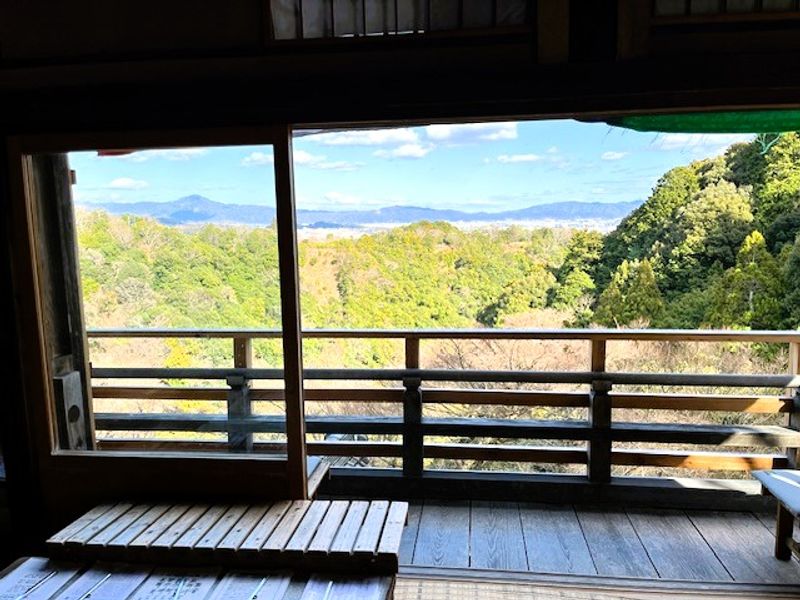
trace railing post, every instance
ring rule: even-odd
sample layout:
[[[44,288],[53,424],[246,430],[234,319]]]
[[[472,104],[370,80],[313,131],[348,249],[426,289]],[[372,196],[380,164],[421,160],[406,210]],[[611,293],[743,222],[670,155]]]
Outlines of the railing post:
[[[606,483],[610,481],[611,475],[611,452],[612,448],[611,431],[611,402],[609,394],[611,390],[611,382],[604,379],[592,380],[590,395],[589,416],[589,424],[591,428],[591,438],[588,444],[588,463],[587,468],[589,481],[596,483]],[[606,341],[597,339],[591,341],[591,361],[590,368],[593,373],[604,373],[606,369]]]
[[[405,378],[403,384],[405,389],[403,397],[404,401],[403,410],[403,477],[421,477],[424,469],[424,437],[422,433],[422,403],[421,380],[417,378]],[[419,369],[419,338],[408,337],[405,341],[405,365],[407,369]]]
[[[251,416],[252,410],[250,395],[251,381],[246,377],[237,375],[227,377],[226,382],[230,388],[227,398],[228,421],[241,421]],[[229,449],[234,452],[253,452],[253,433],[239,424],[231,426],[229,422],[228,433],[228,441]],[[252,342],[250,338],[234,338],[234,368],[252,368]]]

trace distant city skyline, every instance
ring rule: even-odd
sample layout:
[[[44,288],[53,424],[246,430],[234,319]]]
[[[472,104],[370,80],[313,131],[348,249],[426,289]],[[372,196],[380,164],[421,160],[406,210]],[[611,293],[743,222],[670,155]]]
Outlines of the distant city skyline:
[[[646,200],[658,178],[670,168],[719,154],[732,143],[751,140],[752,135],[639,133],[599,123],[584,123],[571,120],[439,125],[316,133],[300,132],[294,141],[297,208],[312,210],[367,210],[391,206],[410,206],[478,212],[497,212],[562,201],[595,202],[626,202]],[[197,193],[221,203],[274,206],[274,183],[271,147],[265,145],[142,151],[117,157],[98,157],[95,152],[70,152],[70,162],[78,177],[73,196],[78,204],[121,202],[166,202]]]

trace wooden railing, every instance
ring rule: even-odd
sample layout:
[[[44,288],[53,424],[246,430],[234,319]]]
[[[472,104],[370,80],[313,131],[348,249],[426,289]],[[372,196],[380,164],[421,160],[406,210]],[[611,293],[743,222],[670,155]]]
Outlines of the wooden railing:
[[[421,477],[425,458],[586,465],[590,482],[609,482],[613,465],[671,467],[713,471],[757,469],[786,466],[795,462],[795,449],[799,447],[798,406],[800,332],[572,330],[313,330],[303,334],[308,339],[403,339],[405,344],[405,369],[305,369],[306,380],[378,381],[403,383],[401,388],[307,389],[307,402],[389,403],[403,406],[402,417],[373,417],[307,416],[307,432],[338,437],[334,440],[310,441],[307,450],[314,455],[401,458],[404,477]],[[116,387],[94,386],[94,398],[131,398],[169,400],[226,401],[228,415],[96,413],[96,429],[102,431],[217,432],[227,434],[227,442],[185,441],[158,441],[159,448],[281,452],[282,443],[253,443],[253,433],[281,433],[285,421],[279,416],[252,414],[253,402],[281,401],[281,389],[252,389],[252,380],[281,380],[282,370],[252,368],[252,340],[260,338],[279,338],[279,331],[251,330],[180,331],[172,330],[96,330],[89,333],[91,338],[224,338],[233,340],[234,368],[92,368],[94,380],[135,379],[185,379],[226,381],[228,388]],[[651,373],[611,372],[606,369],[606,343],[621,340],[635,341],[756,342],[790,345],[791,372],[786,375]],[[439,339],[544,340],[583,340],[589,342],[589,370],[580,372],[420,369],[420,342]],[[612,419],[612,409],[715,411],[787,415],[786,426],[669,424],[617,422]],[[425,404],[493,405],[587,409],[586,420],[523,420],[423,417]],[[569,384],[587,386],[587,391],[482,390],[425,388],[423,382],[498,382],[524,384]],[[772,395],[614,392],[614,386],[770,388],[782,391]],[[526,439],[554,441],[586,441],[586,448],[505,444],[462,444],[426,443],[426,437]],[[716,451],[612,448],[614,443],[709,445]],[[154,441],[99,438],[101,448],[152,449]],[[402,442],[342,440],[343,435],[401,436]],[[720,446],[786,448],[783,452],[717,451]]]
[[[306,381],[378,381],[401,384],[390,388],[306,389],[307,403],[384,403],[402,406],[402,417],[307,415],[307,431],[326,438],[307,443],[310,455],[401,458],[404,477],[421,477],[425,459],[467,460],[586,465],[589,482],[609,482],[613,465],[685,468],[707,471],[763,469],[794,464],[800,441],[800,404],[797,393],[800,382],[800,332],[772,332],[624,330],[314,330],[304,332],[305,339],[392,339],[404,341],[404,369],[305,369]],[[282,401],[283,390],[251,388],[252,380],[281,380],[281,369],[252,368],[252,340],[280,338],[280,332],[270,330],[92,330],[89,338],[196,338],[233,340],[233,368],[92,368],[94,398],[211,401],[226,402],[228,414],[138,413],[96,413],[95,422],[101,448],[145,449],[154,447],[175,449],[280,452],[284,449],[280,442],[253,442],[254,433],[280,434],[285,427],[282,415],[253,414],[253,403]],[[789,344],[791,371],[785,375],[610,372],[606,369],[606,346],[610,341],[707,342],[736,342]],[[575,340],[588,342],[587,370],[578,372],[428,369],[420,365],[420,344],[429,340]],[[619,422],[612,418],[613,409],[732,412],[787,415],[783,425],[744,425]],[[586,409],[586,419],[556,420],[425,417],[424,406],[448,404]],[[490,390],[425,387],[433,382],[541,384],[570,384],[584,387],[586,391]],[[118,439],[101,434],[116,431],[214,432],[228,435],[219,441]],[[226,382],[227,387],[156,387],[96,385],[117,380],[214,380]],[[433,443],[426,439],[440,437],[586,442],[585,447],[517,444]],[[613,443],[711,445],[711,451],[616,447]],[[775,390],[772,394],[688,393],[684,390],[699,387]],[[615,386],[658,386],[674,392],[615,392]],[[403,441],[358,441],[354,436],[397,436]],[[755,453],[753,447],[773,448],[769,453]],[[723,446],[739,449],[720,452]]]

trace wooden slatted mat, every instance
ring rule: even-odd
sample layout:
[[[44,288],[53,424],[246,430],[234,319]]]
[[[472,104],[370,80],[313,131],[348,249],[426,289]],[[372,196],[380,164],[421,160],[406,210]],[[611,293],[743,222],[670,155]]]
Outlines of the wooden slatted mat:
[[[175,565],[220,565],[242,567],[288,568],[305,571],[396,573],[402,536],[408,513],[408,504],[404,502],[317,500],[313,501],[280,501],[271,503],[219,505],[197,504],[135,504],[123,502],[98,506],[50,538],[48,544],[51,556],[62,559],[83,560],[100,559]]]
[[[102,562],[86,565],[62,562],[36,557],[21,560],[0,573],[0,598],[38,600],[160,600],[302,600],[387,600],[392,597],[395,576],[369,574],[340,576],[298,573],[287,570],[254,570],[225,572],[218,567],[169,567]]]

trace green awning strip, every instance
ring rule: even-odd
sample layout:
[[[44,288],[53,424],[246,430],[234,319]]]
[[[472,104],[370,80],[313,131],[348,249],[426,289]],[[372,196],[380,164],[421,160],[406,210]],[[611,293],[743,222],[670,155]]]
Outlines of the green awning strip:
[[[764,110],[754,111],[719,112],[643,115],[624,116],[607,120],[607,124],[643,132],[686,133],[737,133],[744,134],[777,133],[793,131],[800,131],[800,110]]]

